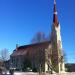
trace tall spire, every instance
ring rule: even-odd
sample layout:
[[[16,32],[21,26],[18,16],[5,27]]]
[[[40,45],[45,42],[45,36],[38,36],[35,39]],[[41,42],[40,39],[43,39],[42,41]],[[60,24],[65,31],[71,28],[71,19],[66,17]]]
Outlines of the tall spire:
[[[54,7],[53,18],[53,22],[55,26],[58,26],[58,20],[56,7],[56,0],[54,0]]]

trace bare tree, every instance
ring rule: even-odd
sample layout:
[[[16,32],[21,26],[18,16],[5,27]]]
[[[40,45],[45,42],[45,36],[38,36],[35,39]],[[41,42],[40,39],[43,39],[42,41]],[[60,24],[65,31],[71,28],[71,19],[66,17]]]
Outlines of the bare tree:
[[[0,56],[3,61],[5,61],[9,59],[9,54],[8,49],[4,48],[6,49],[2,49],[0,52]]]
[[[45,34],[42,32],[37,32],[34,36],[31,41],[31,43],[37,43],[46,41]]]
[[[51,35],[51,34],[50,32],[46,38],[46,41],[50,41]]]

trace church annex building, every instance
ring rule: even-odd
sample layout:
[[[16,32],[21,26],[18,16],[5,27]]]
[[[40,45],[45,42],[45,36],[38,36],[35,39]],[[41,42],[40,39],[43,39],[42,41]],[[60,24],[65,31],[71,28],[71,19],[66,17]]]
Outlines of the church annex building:
[[[56,4],[56,0],[54,0],[54,5],[53,20],[52,29],[51,34],[50,41],[46,41],[46,42],[39,43],[27,45],[16,47],[16,48],[13,52],[10,57],[10,67],[15,68],[19,70],[23,70],[29,63],[31,69],[34,70],[36,70],[38,73],[40,69],[43,73],[44,72],[53,71],[57,73],[60,73],[65,71],[64,62],[62,48],[62,43],[60,31],[60,26],[57,15]],[[26,62],[26,61],[30,61],[31,62]]]

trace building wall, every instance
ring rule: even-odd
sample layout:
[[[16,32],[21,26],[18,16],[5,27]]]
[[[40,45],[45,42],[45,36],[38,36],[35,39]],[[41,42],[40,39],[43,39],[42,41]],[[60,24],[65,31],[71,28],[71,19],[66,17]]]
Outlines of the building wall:
[[[15,57],[11,57],[10,60],[10,68],[12,68],[18,70],[22,70],[23,64],[23,59],[24,61],[23,56],[13,56]]]
[[[31,68],[36,68],[38,72],[39,71],[41,70],[42,71],[46,70],[44,68],[45,64],[44,66],[45,60],[45,49],[41,48],[42,49],[37,49],[35,53],[34,54],[32,53],[33,58],[32,59],[32,65],[33,67]]]
[[[30,53],[27,53],[27,55],[19,56],[12,56],[11,59],[11,67],[14,68],[21,70],[22,70],[23,66],[23,63],[27,57],[31,62],[32,66],[32,69],[36,69],[36,71],[40,71],[44,72],[45,70],[45,48],[41,47],[40,46],[37,50],[37,48],[32,50],[30,55]]]

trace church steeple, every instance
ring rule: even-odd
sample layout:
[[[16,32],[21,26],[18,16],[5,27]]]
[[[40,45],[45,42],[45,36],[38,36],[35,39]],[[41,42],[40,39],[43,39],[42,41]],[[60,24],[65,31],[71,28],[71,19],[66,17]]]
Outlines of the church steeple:
[[[53,22],[56,27],[57,27],[59,22],[58,21],[57,13],[56,6],[56,0],[54,0],[54,7],[53,18]]]
[[[64,72],[65,71],[64,62],[64,58],[61,57],[63,57],[62,44],[61,36],[60,29],[60,24],[58,20],[56,6],[56,0],[54,0],[54,4],[53,15],[53,23],[52,28],[51,37],[52,51],[52,60],[53,64],[51,65],[54,65],[55,69],[55,72],[59,72],[57,73]]]

